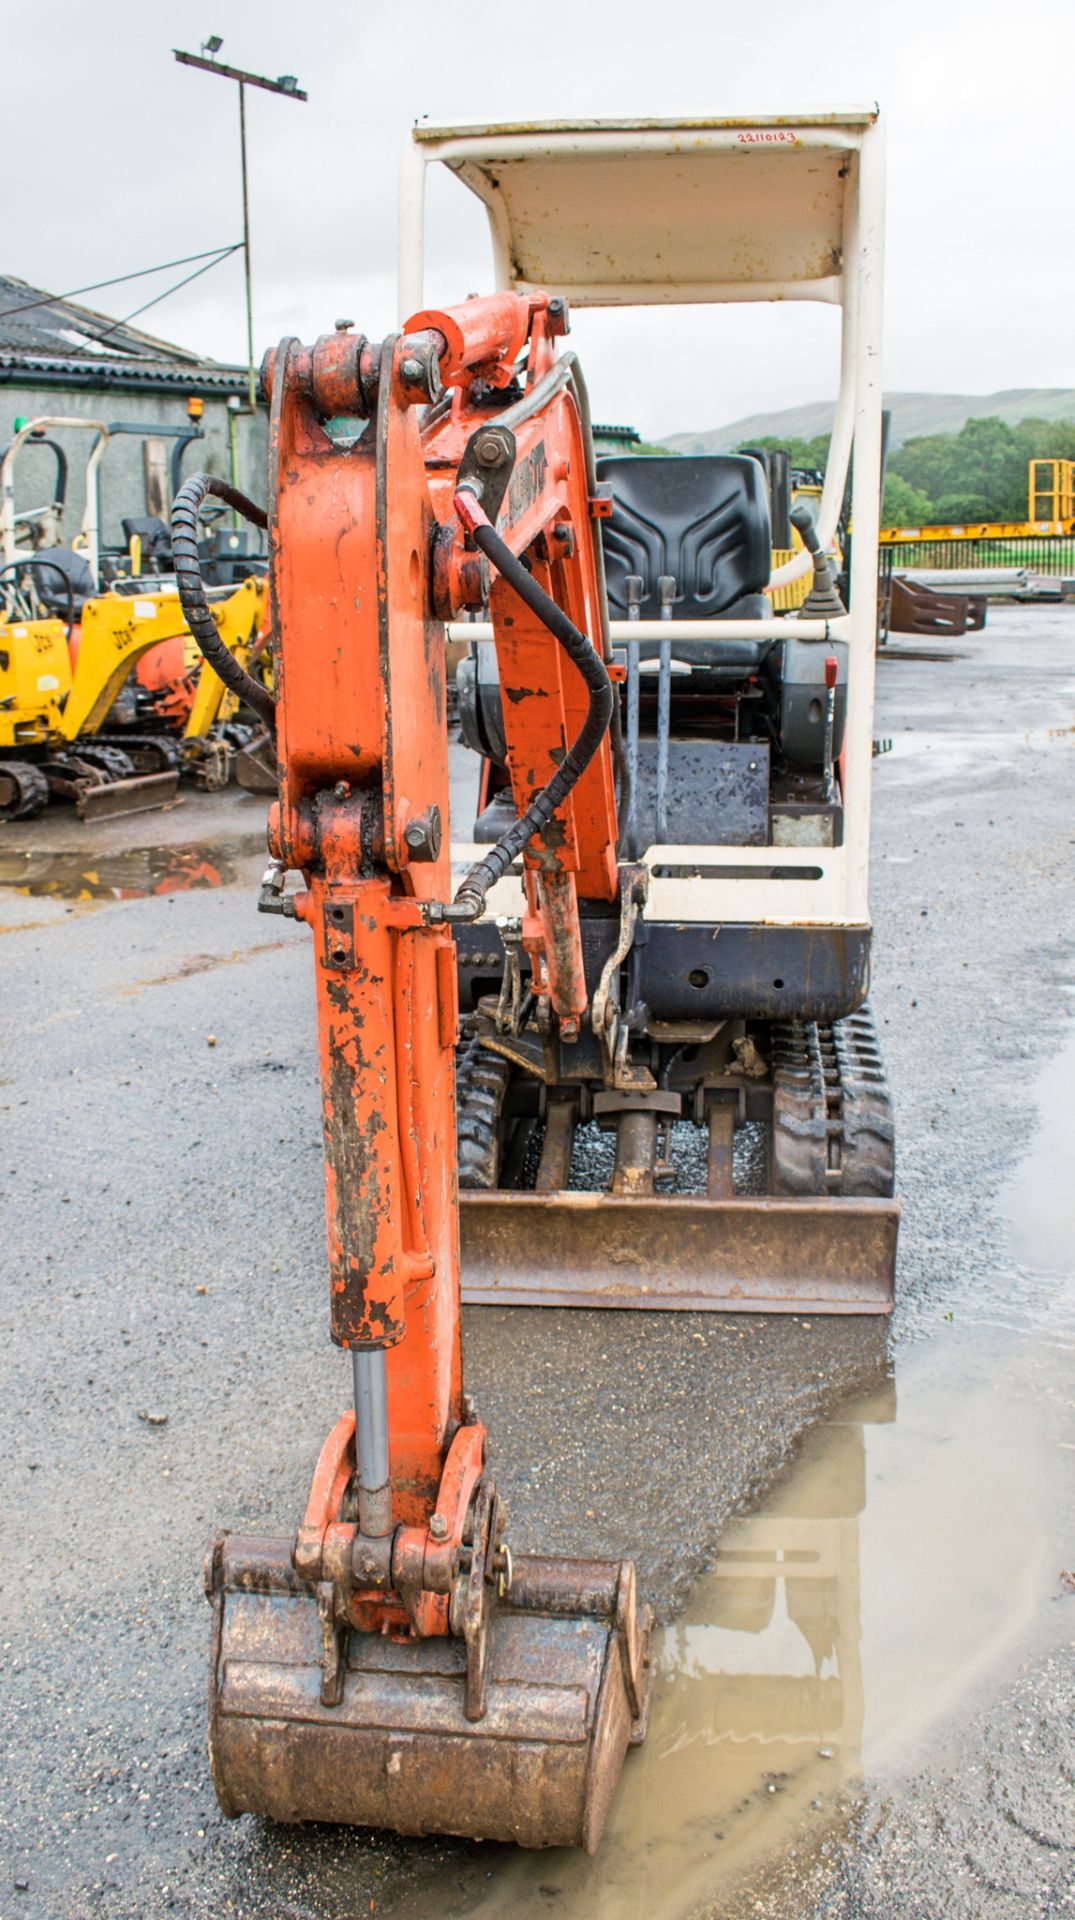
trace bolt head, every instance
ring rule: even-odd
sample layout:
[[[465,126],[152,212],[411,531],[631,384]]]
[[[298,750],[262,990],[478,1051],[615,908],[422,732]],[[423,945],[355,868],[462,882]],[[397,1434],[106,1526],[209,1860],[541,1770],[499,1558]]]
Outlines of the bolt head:
[[[438,807],[434,805],[408,821],[403,828],[403,841],[412,857],[418,861],[434,861],[439,857],[442,835],[441,817]]]
[[[501,466],[504,456],[504,447],[499,437],[489,434],[478,440],[475,447],[475,460],[481,468],[490,469]]]
[[[403,378],[409,382],[414,383],[421,382],[423,375],[423,368],[418,360],[411,358],[401,362],[401,373]]]
[[[430,1535],[436,1540],[443,1540],[447,1537],[448,1527],[445,1517],[438,1513],[434,1513],[431,1517],[429,1524]]]
[[[345,333],[353,328],[355,324],[354,319],[344,318],[337,318],[334,324],[337,332]]]

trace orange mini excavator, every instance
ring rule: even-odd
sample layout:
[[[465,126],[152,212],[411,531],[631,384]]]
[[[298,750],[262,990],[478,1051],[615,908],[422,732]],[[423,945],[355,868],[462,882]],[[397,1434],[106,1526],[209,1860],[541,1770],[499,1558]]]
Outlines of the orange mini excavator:
[[[478,920],[487,894],[521,856],[527,873],[524,938],[534,990],[567,1043],[589,1016],[577,896],[618,908],[614,681],[588,634],[602,634],[588,440],[570,357],[556,358],[567,304],[542,292],[477,298],[452,311],[421,313],[380,346],[343,329],[309,347],[286,338],[262,368],[271,407],[270,529],[275,703],[220,645],[201,584],[196,537],[199,507],[211,492],[264,525],[266,515],[219,480],[198,474],[180,489],[173,511],[174,555],[185,615],[212,666],[275,727],[280,777],[260,906],[301,918],[313,932],[321,1062],[332,1340],[352,1354],[355,1404],[326,1440],[297,1535],[284,1539],[219,1535],[210,1550],[206,1580],[214,1611],[209,1748],[224,1810],[554,1845],[597,1846],[628,1744],[643,1738],[649,1682],[649,1610],[638,1605],[632,1564],[515,1558],[486,1460],[486,1434],[462,1388],[454,1059],[458,1022],[454,925]],[[490,608],[513,713],[512,766],[527,797],[518,818],[452,888],[449,843],[444,621]],[[348,452],[332,442],[326,423],[358,414],[369,424]],[[525,359],[523,398],[495,415],[483,401],[516,383]],[[287,871],[302,873],[303,890],[285,891]]]
[[[285,339],[262,369],[271,422],[268,514],[204,474],[178,491],[173,555],[186,619],[210,663],[274,733],[279,782],[259,907],[303,920],[313,935],[322,1085],[332,1339],[353,1356],[354,1406],[326,1440],[298,1532],[286,1539],[219,1535],[210,1551],[212,1768],[224,1810],[548,1844],[597,1845],[626,1750],[646,1726],[649,1625],[630,1564],[511,1557],[480,1425],[462,1387],[459,1299],[648,1308],[886,1313],[892,1305],[898,1219],[891,1103],[866,999],[869,977],[868,846],[880,433],[881,135],[871,110],[803,118],[416,128],[401,187],[402,333],[376,346],[345,324],[310,347]],[[583,374],[567,349],[568,297],[577,303],[823,299],[842,313],[840,397],[817,525],[804,509],[801,552],[771,570],[775,493],[759,460],[736,456],[594,460]],[[255,683],[219,640],[199,573],[197,518],[210,493],[269,527],[274,691]],[[498,292],[447,311],[429,310],[421,270],[425,167],[446,164],[487,205]],[[464,739],[483,761],[471,842],[449,847],[446,639],[467,643],[458,696]],[[853,452],[854,547],[840,588],[828,556]],[[794,613],[773,612],[772,591],[810,571],[812,588]],[[606,1191],[578,1190],[583,1176],[615,1132]]]

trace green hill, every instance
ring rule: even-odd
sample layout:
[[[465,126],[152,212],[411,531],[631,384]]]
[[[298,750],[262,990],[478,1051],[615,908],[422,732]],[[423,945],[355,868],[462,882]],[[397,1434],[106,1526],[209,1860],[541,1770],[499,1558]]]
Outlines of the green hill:
[[[963,395],[936,393],[893,393],[885,396],[885,404],[892,412],[890,451],[907,441],[927,434],[957,433],[969,418],[998,418],[1013,425],[1029,418],[1052,420],[1075,419],[1075,389],[1030,389],[1009,389],[989,395]],[[782,442],[791,439],[810,439],[831,430],[834,407],[830,400],[769,413],[748,416],[721,428],[672,434],[659,443],[671,451],[686,453],[714,453],[728,451],[768,436]]]

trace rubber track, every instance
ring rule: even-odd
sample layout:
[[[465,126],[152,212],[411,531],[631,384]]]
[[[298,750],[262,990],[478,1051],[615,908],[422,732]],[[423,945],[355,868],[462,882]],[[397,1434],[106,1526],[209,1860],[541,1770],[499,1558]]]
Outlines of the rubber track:
[[[16,785],[17,793],[13,801],[0,808],[0,822],[32,818],[43,811],[49,801],[49,786],[45,774],[31,763],[14,760],[0,762],[0,768]]]
[[[771,1032],[773,1084],[772,1183],[775,1194],[886,1197],[893,1193],[895,1178],[895,1135],[892,1107],[871,1012],[866,1008],[830,1025],[796,1021],[775,1024]]]
[[[124,750],[113,745],[101,743],[95,738],[73,742],[63,757],[78,761],[103,773],[109,782],[118,782],[134,777],[136,771],[134,762]]]
[[[181,752],[179,738],[164,734],[116,733],[111,732],[92,736],[96,744],[119,750],[131,760],[134,772],[152,773],[173,771],[181,767]],[[74,750],[84,754],[85,743],[79,741],[74,744]]]
[[[456,1051],[456,1096],[459,1187],[463,1190],[492,1190],[498,1184],[501,1112],[512,1069],[507,1059],[481,1046],[476,1036],[462,1040]]]

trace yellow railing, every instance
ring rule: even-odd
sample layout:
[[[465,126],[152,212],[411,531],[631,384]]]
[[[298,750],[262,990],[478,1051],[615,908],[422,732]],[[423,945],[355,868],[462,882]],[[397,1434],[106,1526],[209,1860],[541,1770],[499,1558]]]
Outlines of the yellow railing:
[[[1028,514],[1030,521],[1070,522],[1075,520],[1075,460],[1054,458],[1048,459],[1041,458],[1029,461],[1028,486]]]
[[[1071,535],[1075,530],[1075,460],[1045,458],[1028,461],[1028,519],[1024,522],[945,524],[882,528],[879,536],[882,547],[912,542],[933,543],[956,540],[979,541],[1025,539],[1034,536]]]

